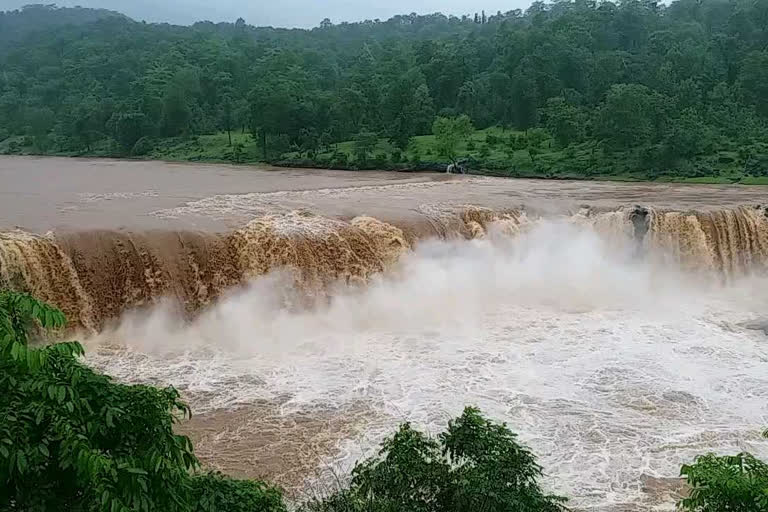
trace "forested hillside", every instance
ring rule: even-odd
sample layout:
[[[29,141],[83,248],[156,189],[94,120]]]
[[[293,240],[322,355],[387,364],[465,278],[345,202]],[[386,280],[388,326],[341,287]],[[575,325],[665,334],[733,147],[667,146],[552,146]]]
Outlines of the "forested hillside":
[[[49,30],[54,27],[72,25],[81,25],[107,18],[127,18],[119,13],[103,9],[93,9],[77,7],[71,8],[57,8],[53,5],[31,4],[21,10],[4,12],[0,12],[0,52],[9,49],[9,42],[22,40],[31,33]]]
[[[533,4],[528,10],[458,17],[403,15],[384,21],[334,24],[326,19],[313,30],[254,28],[239,20],[233,24],[199,23],[191,27],[141,23],[102,12],[38,6],[0,15],[0,126],[0,152],[87,154],[244,161],[265,160],[345,168],[401,168],[468,158],[471,170],[513,175],[562,176],[697,177],[735,181],[768,175],[768,0],[679,0],[667,6],[649,1],[598,2],[580,0]],[[453,118],[466,113],[477,131],[462,138],[450,155],[432,132],[437,117]],[[46,30],[21,29],[38,25]]]

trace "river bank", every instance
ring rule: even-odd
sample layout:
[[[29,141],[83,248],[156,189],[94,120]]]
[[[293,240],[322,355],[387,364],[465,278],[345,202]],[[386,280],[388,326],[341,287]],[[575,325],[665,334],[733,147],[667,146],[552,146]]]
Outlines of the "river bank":
[[[158,161],[276,167],[359,171],[444,172],[448,163],[437,156],[433,135],[414,137],[412,146],[406,152],[395,149],[384,139],[379,140],[366,161],[362,163],[354,157],[354,142],[341,142],[315,154],[289,152],[273,157],[267,165],[261,150],[250,134],[233,132],[231,145],[226,133],[180,138],[157,139],[144,154],[131,157],[113,143],[102,141],[87,151],[72,152],[51,150],[40,153],[25,137],[16,137],[0,142],[0,155],[99,158],[116,158],[130,160],[152,159]],[[563,180],[715,184],[768,185],[768,176],[750,174],[744,171],[744,163],[739,161],[738,151],[726,148],[720,151],[698,157],[686,172],[652,172],[633,166],[637,156],[624,155],[620,152],[604,157],[596,157],[594,147],[587,145],[571,148],[565,151],[544,143],[534,161],[526,150],[507,151],[502,141],[513,132],[494,129],[478,130],[463,146],[469,174],[494,177]],[[488,146],[486,150],[467,150],[466,146],[473,148]]]

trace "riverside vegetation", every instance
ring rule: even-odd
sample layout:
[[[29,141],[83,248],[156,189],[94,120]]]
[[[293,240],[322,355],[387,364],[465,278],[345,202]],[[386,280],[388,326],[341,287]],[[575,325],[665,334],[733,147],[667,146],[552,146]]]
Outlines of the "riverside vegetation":
[[[189,27],[140,23],[112,11],[37,5],[0,14],[0,153],[133,157],[239,163],[266,161],[280,165],[353,169],[441,169],[454,160],[467,160],[470,171],[508,176],[768,183],[768,0],[678,0],[666,5],[648,0],[601,1],[577,0],[534,4],[528,9],[460,17],[410,14],[387,19],[335,24],[327,18],[312,30],[254,28],[241,19],[233,23],[201,22]]]
[[[62,329],[67,321],[60,311],[28,295],[7,290],[0,293],[0,511],[117,511],[282,512],[287,510],[281,491],[263,482],[232,479],[220,474],[202,472],[189,438],[174,434],[173,424],[191,413],[175,389],[119,384],[80,363],[83,347],[75,342],[31,345],[29,336]],[[468,408],[434,439],[406,424],[382,444],[378,455],[355,466],[348,484],[325,497],[299,505],[304,512],[443,512],[464,510],[538,512],[565,512],[566,498],[545,494],[537,482],[543,471],[532,454],[505,425],[485,420],[477,409]],[[679,503],[679,509],[692,512],[768,511],[768,465],[747,454],[725,457],[708,454],[681,469],[690,487],[690,495]]]

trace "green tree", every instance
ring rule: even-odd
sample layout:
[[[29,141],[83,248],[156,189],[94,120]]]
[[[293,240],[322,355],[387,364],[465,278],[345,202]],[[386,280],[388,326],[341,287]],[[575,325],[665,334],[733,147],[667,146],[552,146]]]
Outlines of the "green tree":
[[[744,60],[739,78],[740,85],[748,101],[754,105],[763,116],[768,117],[768,50],[751,52]]]
[[[538,94],[536,81],[526,75],[515,77],[512,88],[512,110],[517,128],[521,130],[526,130],[535,126],[538,122]]]
[[[50,108],[44,107],[42,108],[35,108],[29,109],[26,116],[30,131],[30,134],[33,138],[35,146],[38,150],[45,151],[48,147],[49,140],[48,136],[55,123],[55,116],[53,112]]]
[[[560,147],[566,147],[572,143],[576,143],[582,141],[586,134],[586,125],[587,117],[585,113],[579,108],[569,104],[563,97],[549,98],[543,113],[546,127]]]
[[[104,124],[101,106],[98,101],[94,98],[89,97],[82,100],[77,108],[73,111],[68,120],[67,133],[76,143],[80,147],[90,151],[93,143],[103,136]]]
[[[713,143],[713,136],[712,131],[695,109],[686,109],[681,114],[670,121],[667,127],[663,142],[667,156],[671,160],[682,158],[689,158],[708,150]]]
[[[173,388],[162,390],[148,387],[119,385],[81,365],[76,358],[84,352],[77,343],[57,344],[40,349],[30,348],[26,333],[37,323],[47,329],[64,327],[65,320],[60,312],[25,295],[0,291],[0,366],[0,410],[3,418],[0,431],[0,478],[4,483],[0,500],[6,507],[13,503],[25,509],[75,508],[125,510],[181,510],[185,500],[187,471],[197,465],[189,439],[173,434],[174,413],[187,414],[188,410]]]
[[[162,106],[162,129],[164,134],[168,136],[175,136],[188,131],[190,121],[192,116],[192,112],[182,91],[176,88],[172,88],[168,90],[163,99]]]
[[[393,144],[400,149],[405,149],[411,137],[418,134],[423,134],[434,116],[432,101],[422,73],[413,70],[404,75],[401,79],[394,81],[384,99],[382,108],[387,128],[386,133]]]
[[[281,492],[273,487],[261,482],[244,480],[236,480],[225,476],[219,473],[211,473],[202,475],[195,475],[190,480],[190,512],[287,512]]]
[[[291,84],[284,81],[272,81],[253,88],[249,96],[250,110],[249,123],[252,135],[261,139],[262,152],[265,159],[269,159],[267,142],[269,136],[276,136],[281,134],[298,136],[299,131],[302,124],[302,117],[305,113],[291,89]]]
[[[596,134],[608,142],[612,148],[629,148],[649,143],[660,135],[657,131],[657,126],[662,110],[662,97],[642,84],[619,84],[611,87],[604,102],[599,106],[595,114],[594,129]]]
[[[233,103],[232,97],[228,95],[222,100],[221,111],[221,125],[226,132],[228,137],[228,145],[232,147],[232,136],[231,134],[233,127],[235,113]]]
[[[719,456],[712,454],[697,457],[693,464],[683,466],[681,472],[691,489],[689,496],[679,503],[680,510],[691,512],[720,512],[724,511],[745,512],[768,512],[768,465],[749,454],[743,453],[735,456]]]
[[[138,112],[124,112],[114,114],[108,123],[111,131],[115,139],[123,149],[128,151],[132,150],[138,140],[142,138],[147,132],[147,120],[145,114]]]
[[[321,502],[310,504],[306,509],[316,512],[381,512],[398,511],[421,512],[441,512],[459,510],[487,512],[561,512],[566,510],[563,498],[544,493],[537,482],[543,473],[531,452],[517,442],[516,436],[503,424],[497,424],[484,418],[477,409],[467,408],[460,417],[450,422],[446,431],[433,439],[416,430],[408,423],[402,425],[396,434],[383,442],[378,456],[356,465],[350,486]]]
[[[528,131],[525,136],[527,150],[532,163],[535,163],[536,156],[541,153],[541,146],[546,140],[550,139],[550,135],[544,129],[536,128]]]
[[[133,511],[214,511],[205,503],[227,503],[245,496],[252,505],[260,496],[264,511],[284,512],[278,492],[257,482],[224,481],[216,475],[190,476],[199,465],[188,438],[173,433],[174,422],[190,413],[176,390],[118,384],[80,363],[83,347],[76,342],[60,343],[34,348],[29,343],[29,334],[38,330],[62,329],[65,325],[64,315],[56,309],[25,294],[0,290],[0,509],[36,511],[54,510]],[[233,507],[229,511],[242,511],[254,509]]]
[[[359,133],[355,136],[353,149],[357,162],[364,165],[368,160],[369,156],[373,153],[378,143],[378,135],[373,132],[364,131]]]
[[[456,164],[457,154],[459,145],[469,137],[474,132],[474,128],[470,119],[467,115],[462,115],[454,118],[440,117],[435,120],[433,124],[433,133],[435,136],[435,143],[437,147],[439,155],[450,160],[451,164]]]

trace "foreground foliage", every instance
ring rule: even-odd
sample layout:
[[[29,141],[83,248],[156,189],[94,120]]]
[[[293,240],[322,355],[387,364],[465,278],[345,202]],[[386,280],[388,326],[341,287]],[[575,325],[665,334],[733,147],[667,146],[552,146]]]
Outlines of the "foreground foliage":
[[[434,440],[405,423],[393,437],[384,441],[378,456],[356,465],[349,488],[338,492],[324,501],[311,504],[305,509],[310,512],[431,512],[466,511],[491,512],[559,512],[565,510],[565,498],[544,494],[537,481],[543,474],[532,453],[518,443],[515,435],[504,424],[496,424],[483,418],[477,409],[467,408],[460,417],[450,422],[447,430]]]
[[[734,456],[719,456],[710,454],[698,457],[694,464],[684,466],[681,472],[691,487],[690,496],[682,500],[679,505],[680,510],[695,512],[720,512],[724,511],[743,512],[768,512],[768,465],[749,454],[744,453]]]
[[[29,346],[27,335],[37,329],[58,329],[64,327],[65,319],[61,312],[24,294],[0,290],[0,510],[49,511],[196,511],[284,511],[279,492],[261,483],[231,480],[215,474],[192,476],[199,466],[190,439],[173,433],[173,423],[190,412],[175,389],[116,384],[108,377],[95,372],[77,361],[84,349],[77,343],[59,343],[39,348]]]

